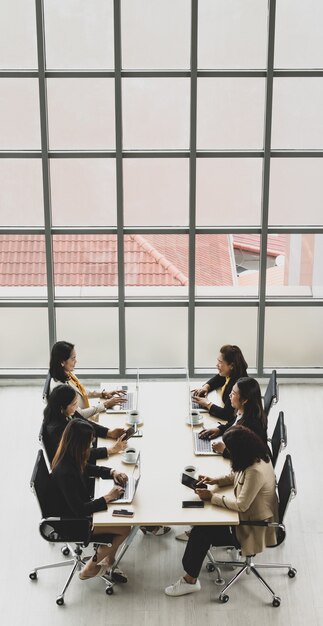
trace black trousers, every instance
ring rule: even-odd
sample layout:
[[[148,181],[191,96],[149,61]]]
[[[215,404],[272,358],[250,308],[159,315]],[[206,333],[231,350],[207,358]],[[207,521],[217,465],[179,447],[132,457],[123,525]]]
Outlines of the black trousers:
[[[205,557],[211,545],[218,546],[231,546],[240,547],[235,535],[234,528],[229,526],[219,526],[213,525],[211,526],[196,526],[192,528],[186,548],[182,561],[183,566],[186,573],[195,578],[197,578],[199,574]]]

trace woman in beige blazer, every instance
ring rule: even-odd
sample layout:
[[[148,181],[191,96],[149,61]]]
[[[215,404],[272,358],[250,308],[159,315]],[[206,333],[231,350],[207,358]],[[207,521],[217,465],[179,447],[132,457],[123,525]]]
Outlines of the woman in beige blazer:
[[[224,507],[238,512],[241,521],[277,521],[277,501],[274,471],[264,443],[254,432],[242,426],[233,426],[223,436],[223,440],[230,454],[232,467],[232,473],[224,477],[212,478],[205,476],[200,476],[200,481],[207,484],[216,486],[213,492],[205,488],[195,490],[202,500],[210,500],[214,505]],[[192,529],[182,561],[186,574],[175,583],[165,589],[165,594],[172,596],[179,596],[197,591],[201,588],[198,576],[207,552],[211,546],[234,545],[241,548],[242,554],[250,555],[262,552],[266,546],[277,544],[274,528],[255,526],[213,526],[196,526]],[[234,495],[221,494],[219,488],[229,485],[234,485]]]

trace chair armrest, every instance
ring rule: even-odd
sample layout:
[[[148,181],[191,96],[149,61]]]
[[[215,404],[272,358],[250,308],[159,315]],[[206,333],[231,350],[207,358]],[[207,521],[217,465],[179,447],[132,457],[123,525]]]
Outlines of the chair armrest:
[[[285,532],[285,526],[282,524],[278,522],[260,521],[254,521],[250,520],[252,521],[240,521],[240,525],[252,526],[269,527],[280,529]]]
[[[56,517],[49,517],[41,520],[39,528],[41,536],[46,540],[50,542],[66,542],[70,541],[76,543],[82,543],[87,546],[90,541],[92,522],[91,518],[71,519],[67,519]]]

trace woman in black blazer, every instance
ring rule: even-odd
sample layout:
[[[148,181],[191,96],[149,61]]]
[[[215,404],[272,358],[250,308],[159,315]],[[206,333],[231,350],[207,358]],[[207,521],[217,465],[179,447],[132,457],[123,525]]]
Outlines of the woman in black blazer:
[[[78,401],[76,392],[72,387],[62,384],[54,389],[49,397],[47,406],[44,411],[44,416],[41,433],[47,455],[50,462],[53,460],[63,433],[67,425],[72,419],[76,418],[88,421],[84,417],[77,413],[77,409]],[[125,449],[127,443],[120,437],[113,446],[108,449],[105,447],[91,449],[90,459],[93,463],[97,459],[107,458],[111,454],[117,453]],[[110,436],[111,432],[109,429],[101,425],[91,422],[96,437],[106,438]]]
[[[217,360],[217,366],[219,373],[212,378],[200,388],[194,390],[193,395],[194,402],[198,403],[200,407],[208,410],[210,415],[227,421],[233,420],[234,414],[234,409],[231,404],[230,399],[230,394],[234,385],[239,378],[248,376],[247,371],[248,366],[239,347],[234,345],[225,345],[221,347]],[[207,394],[214,390],[219,390],[222,398],[223,407],[221,407],[208,401],[206,398]]]
[[[254,378],[244,377],[239,379],[234,385],[230,394],[231,403],[235,413],[234,419],[226,424],[220,424],[215,428],[203,430],[200,436],[203,439],[213,439],[222,435],[234,425],[239,425],[248,428],[257,434],[267,448],[267,418],[262,407],[261,391],[258,382]],[[214,452],[222,453],[225,457],[229,456],[225,446],[223,442],[214,442],[212,445]],[[269,449],[266,450],[270,454]]]
[[[54,488],[53,493],[53,508],[54,514],[67,518],[84,518],[91,517],[93,513],[107,509],[108,503],[120,497],[124,491],[124,486],[128,480],[126,475],[110,468],[91,465],[88,462],[90,454],[91,444],[95,435],[93,425],[86,420],[77,418],[69,422],[65,429],[52,463],[52,483]],[[87,562],[79,577],[83,580],[104,574],[113,564],[116,551],[130,532],[130,526],[100,526],[100,534],[108,534],[112,536],[112,542],[108,545],[100,545],[96,554]],[[89,488],[89,478],[94,476],[106,479],[112,479],[117,483],[105,496],[92,500]],[[95,529],[92,533],[91,540],[95,541]],[[121,582],[126,582],[126,576]]]

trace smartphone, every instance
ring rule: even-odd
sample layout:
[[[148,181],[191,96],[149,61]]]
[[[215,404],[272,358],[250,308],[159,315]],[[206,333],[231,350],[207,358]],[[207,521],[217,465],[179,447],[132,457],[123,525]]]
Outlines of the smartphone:
[[[126,433],[124,433],[123,440],[126,441],[135,434],[136,430],[135,426],[131,426],[131,427],[127,429]]]
[[[203,508],[204,506],[204,501],[199,500],[195,500],[193,501],[182,501],[182,508]]]
[[[125,509],[116,509],[112,511],[112,516],[125,517],[132,517],[134,516],[134,512],[133,511],[129,511]]]
[[[199,481],[191,477],[184,473],[182,475],[182,481],[181,479],[182,484],[194,490],[195,490],[199,482]],[[198,488],[203,489],[207,489],[207,485],[204,483],[200,483]]]

